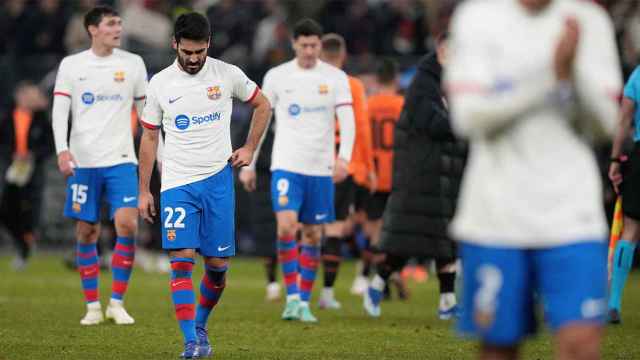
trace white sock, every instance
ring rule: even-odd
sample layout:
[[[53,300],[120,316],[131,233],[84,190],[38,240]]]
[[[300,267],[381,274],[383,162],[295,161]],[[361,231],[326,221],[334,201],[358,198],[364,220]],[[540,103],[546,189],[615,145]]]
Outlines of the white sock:
[[[300,295],[298,294],[293,294],[291,295],[287,295],[286,300],[288,302],[296,300],[300,301]]]
[[[300,304],[301,307],[307,307],[308,309],[309,305],[309,302],[307,301],[301,301]]]
[[[324,299],[333,299],[334,297],[334,289],[331,287],[325,287],[322,289],[322,293],[321,297]]]
[[[93,302],[87,303],[87,310],[101,310],[101,305],[99,301],[95,301]]]
[[[381,292],[384,291],[385,283],[384,279],[379,275],[377,273],[373,278],[370,283],[370,287],[371,287],[376,290],[381,291]]]
[[[447,310],[451,308],[457,304],[455,293],[444,293],[440,295],[439,306],[440,310]]]
[[[122,300],[111,298],[110,301],[110,305],[113,306],[117,306],[122,307],[123,305],[123,300]]]

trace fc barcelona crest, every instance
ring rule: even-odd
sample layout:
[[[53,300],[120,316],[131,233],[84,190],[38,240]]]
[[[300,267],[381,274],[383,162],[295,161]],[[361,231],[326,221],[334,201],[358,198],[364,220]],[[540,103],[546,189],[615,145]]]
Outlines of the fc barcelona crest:
[[[125,72],[123,71],[116,71],[114,74],[114,81],[117,82],[124,82],[125,78]]]
[[[322,85],[319,85],[319,94],[322,95],[326,95],[328,93],[329,89],[328,85],[324,84],[320,84]]]
[[[176,237],[176,230],[172,229],[168,230],[167,231],[167,239],[170,241],[174,241]]]
[[[215,85],[217,86],[208,87],[207,90],[207,94],[208,98],[212,100],[219,100],[222,94],[220,87],[220,86]]]
[[[72,210],[77,213],[81,212],[81,206],[78,202],[74,202],[72,206]]]

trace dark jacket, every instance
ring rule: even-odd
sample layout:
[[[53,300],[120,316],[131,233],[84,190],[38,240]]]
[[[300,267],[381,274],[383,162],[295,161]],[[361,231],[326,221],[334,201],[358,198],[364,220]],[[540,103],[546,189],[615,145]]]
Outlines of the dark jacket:
[[[455,139],[451,129],[446,101],[441,88],[442,69],[434,54],[429,54],[420,61],[417,73],[406,95],[404,107],[395,129],[394,144],[393,180],[391,193],[384,213],[381,246],[384,251],[396,255],[415,255],[442,258],[455,258],[455,245],[447,234],[447,228],[455,210],[459,189],[467,154],[467,146],[465,142]]]

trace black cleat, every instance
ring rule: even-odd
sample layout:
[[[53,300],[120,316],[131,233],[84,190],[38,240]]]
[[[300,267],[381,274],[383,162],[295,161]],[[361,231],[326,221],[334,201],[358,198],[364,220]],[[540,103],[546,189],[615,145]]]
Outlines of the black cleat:
[[[608,315],[608,323],[611,324],[619,324],[621,323],[621,319],[619,311],[616,309],[610,309]]]

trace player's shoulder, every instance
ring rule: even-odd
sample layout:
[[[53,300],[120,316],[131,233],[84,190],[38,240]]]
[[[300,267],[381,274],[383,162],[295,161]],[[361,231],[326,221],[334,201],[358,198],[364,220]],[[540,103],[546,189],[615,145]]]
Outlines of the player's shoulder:
[[[139,55],[122,49],[117,48],[113,50],[113,55],[116,57],[129,62],[143,62],[143,58]]]
[[[347,75],[350,87],[355,90],[363,90],[365,89],[364,84],[360,79],[354,76],[348,75]]]
[[[210,57],[207,57],[206,61],[207,63],[207,67],[208,71],[215,72],[225,75],[234,74],[242,71],[238,66],[224,61],[222,60]]]
[[[265,78],[268,77],[272,77],[270,78],[281,76],[288,74],[292,74],[290,73],[295,69],[294,64],[295,59],[294,59],[292,60],[291,60],[275,66],[268,70],[266,74],[265,73]]]
[[[90,50],[88,49],[74,54],[68,55],[63,58],[60,63],[60,68],[75,67],[83,63],[89,58],[90,54]]]
[[[167,81],[176,76],[178,72],[177,64],[175,62],[156,73],[152,76],[149,82],[149,87],[157,86],[156,84],[166,85]]]
[[[591,1],[581,0],[566,0],[559,3],[559,4],[564,14],[577,16],[581,23],[585,26],[591,27],[598,26],[610,26],[611,22],[610,16],[603,7]]]
[[[504,0],[468,0],[457,6],[454,15],[454,20],[463,21],[479,20],[482,19],[483,25],[489,25],[488,19],[489,20],[496,17],[496,16],[504,14],[504,8],[511,5]]]

